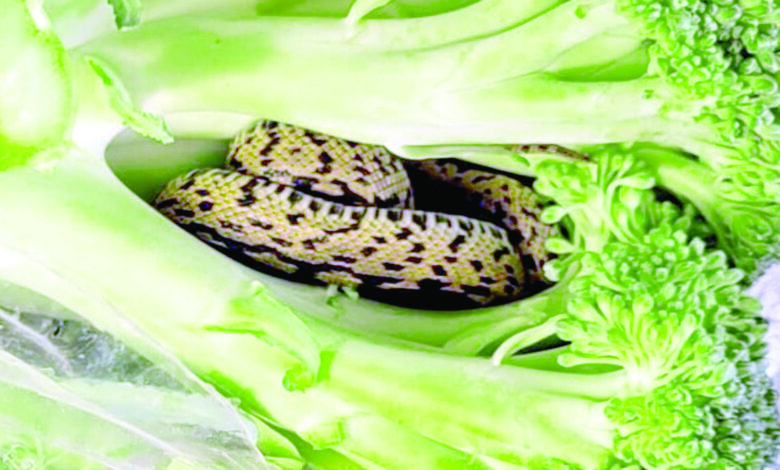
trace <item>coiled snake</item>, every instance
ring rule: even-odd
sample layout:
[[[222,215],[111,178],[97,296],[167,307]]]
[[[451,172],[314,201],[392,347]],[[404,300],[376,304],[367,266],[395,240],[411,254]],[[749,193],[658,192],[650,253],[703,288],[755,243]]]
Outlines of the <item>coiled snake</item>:
[[[535,193],[516,179],[467,166],[452,160],[403,164],[383,147],[355,143],[268,120],[234,138],[225,169],[197,169],[168,182],[153,204],[161,212],[197,237],[227,252],[300,279],[358,288],[368,291],[415,292],[428,296],[446,294],[484,304],[518,297],[529,282],[541,282],[540,268],[550,257],[543,244],[556,228],[540,222],[541,203]],[[431,206],[446,198],[456,212],[482,211],[482,219],[413,208],[412,181],[418,206]]]

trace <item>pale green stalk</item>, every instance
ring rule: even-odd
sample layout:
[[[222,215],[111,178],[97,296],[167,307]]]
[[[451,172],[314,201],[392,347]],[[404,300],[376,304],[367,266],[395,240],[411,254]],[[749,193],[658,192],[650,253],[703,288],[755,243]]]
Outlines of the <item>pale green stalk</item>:
[[[366,36],[344,37],[345,26],[337,20],[304,21],[284,18],[226,19],[203,17],[165,19],[144,23],[134,29],[102,37],[78,48],[76,53],[100,60],[126,86],[137,105],[166,117],[174,128],[179,116],[202,111],[235,113],[286,121],[360,141],[409,145],[491,142],[498,143],[536,142],[569,136],[564,143],[612,141],[630,131],[637,138],[648,136],[658,120],[662,99],[647,92],[662,86],[657,79],[616,82],[577,82],[560,80],[543,72],[564,52],[611,29],[623,30],[627,20],[613,11],[614,6],[606,0],[575,0],[524,23],[526,12],[511,12],[519,18],[505,31],[496,34],[487,24],[485,39],[470,33],[471,40],[405,50],[392,43],[360,44],[376,23],[366,22]],[[417,37],[406,20],[376,20],[379,37]],[[465,13],[458,11],[443,15],[457,17],[440,20],[457,32],[455,25],[466,22]],[[523,46],[545,31],[565,30],[532,48]],[[495,10],[488,1],[469,7],[484,9],[485,16]],[[563,27],[582,15],[577,27]],[[180,136],[190,135],[184,127],[173,132]],[[350,80],[342,79],[348,69]],[[495,5],[508,8],[506,1]]]

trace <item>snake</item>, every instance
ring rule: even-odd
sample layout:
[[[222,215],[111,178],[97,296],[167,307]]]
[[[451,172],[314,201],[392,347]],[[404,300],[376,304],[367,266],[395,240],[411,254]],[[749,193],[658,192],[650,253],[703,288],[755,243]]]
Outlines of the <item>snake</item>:
[[[231,141],[225,165],[220,168],[199,168],[180,175],[165,184],[152,204],[158,211],[201,240],[238,259],[294,280],[354,288],[361,294],[382,292],[395,299],[398,293],[416,293],[429,300],[445,295],[466,306],[496,304],[521,297],[533,285],[547,285],[542,274],[543,265],[554,256],[545,249],[545,240],[557,233],[557,227],[540,222],[544,202],[525,181],[452,159],[410,162],[391,154],[385,147],[342,139],[276,121],[262,121],[253,128],[240,133]],[[436,209],[445,200],[448,211]],[[559,151],[545,146],[542,151]]]

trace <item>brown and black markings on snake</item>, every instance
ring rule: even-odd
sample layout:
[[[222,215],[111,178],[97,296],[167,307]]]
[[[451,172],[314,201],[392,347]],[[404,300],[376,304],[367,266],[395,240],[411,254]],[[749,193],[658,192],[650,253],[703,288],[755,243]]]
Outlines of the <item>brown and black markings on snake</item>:
[[[558,234],[558,227],[541,223],[540,218],[545,205],[543,199],[532,189],[533,179],[520,177],[455,159],[441,159],[429,161],[407,161],[405,166],[415,192],[415,207],[421,210],[438,210],[451,214],[462,215],[492,223],[506,230],[511,244],[518,248],[523,268],[526,272],[526,285],[523,289],[531,294],[549,286],[542,273],[543,265],[555,256],[545,249],[546,240]],[[526,145],[515,148],[518,153],[533,152],[550,152],[578,159],[584,157],[569,150],[550,145]],[[510,265],[506,265],[509,270],[515,269]]]
[[[356,288],[363,296],[426,308],[462,308],[507,301],[546,286],[539,271],[550,255],[543,249],[545,241],[555,229],[540,222],[541,201],[523,181],[452,160],[404,165],[382,147],[356,143],[273,122],[265,122],[235,138],[224,169],[196,169],[169,182],[154,202],[157,209],[194,235],[253,268],[303,282],[334,284]],[[412,209],[412,183],[424,189],[415,188],[417,209]],[[433,207],[436,201],[451,201],[450,208]]]

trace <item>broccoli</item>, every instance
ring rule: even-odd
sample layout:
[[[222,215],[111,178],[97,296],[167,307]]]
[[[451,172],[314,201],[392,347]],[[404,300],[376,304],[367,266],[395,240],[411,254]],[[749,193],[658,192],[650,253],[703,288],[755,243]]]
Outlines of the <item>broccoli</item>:
[[[777,226],[738,225],[743,214],[776,220],[774,109],[777,12],[772,3],[741,4],[586,1],[517,2],[504,0],[438,1],[418,10],[415,2],[356,1],[347,15],[329,15],[347,3],[329,2],[315,16],[313,1],[290,5],[300,16],[259,16],[244,3],[110,1],[47,2],[6,0],[0,10],[0,305],[21,311],[31,292],[50,316],[95,328],[175,378],[203,381],[232,401],[231,422],[256,429],[258,453],[247,452],[248,432],[235,443],[243,461],[230,467],[210,437],[194,441],[216,449],[187,455],[134,427],[106,419],[85,404],[106,403],[103,390],[132,390],[127,398],[110,391],[114,409],[146,399],[171,413],[170,422],[183,427],[188,403],[202,403],[180,390],[125,387],[96,374],[88,383],[35,367],[2,342],[0,387],[9,392],[0,417],[18,424],[62,405],[69,426],[16,426],[0,444],[38,441],[67,448],[62,461],[84,466],[131,456],[131,436],[143,436],[160,468],[232,468],[533,469],[760,469],[775,460],[780,436],[774,393],[764,371],[764,323],[745,289],[747,273],[733,265],[745,256],[748,269],[772,251]],[[561,225],[563,235],[549,244],[561,257],[546,266],[555,286],[532,297],[496,308],[451,314],[384,307],[360,298],[327,303],[328,290],[272,278],[232,262],[174,226],[122,183],[105,159],[112,140],[126,127],[161,143],[193,137],[213,143],[260,117],[281,120],[356,140],[384,144],[409,156],[453,154],[536,178],[535,189],[551,201],[544,220]],[[588,161],[514,153],[502,144],[549,142],[588,149]],[[94,422],[106,429],[104,444],[91,455],[62,435]],[[17,326],[56,358],[52,340],[3,313],[0,326]],[[151,188],[169,174],[149,161],[136,176]],[[225,430],[218,422],[225,408],[211,409],[202,429]],[[679,203],[658,200],[657,185],[677,196]],[[141,422],[156,425],[161,417],[140,409]],[[121,27],[110,32],[103,19]]]
[[[740,168],[744,173],[742,183],[714,170],[702,162],[672,149],[645,145],[631,148],[632,154],[652,167],[660,185],[680,198],[694,204],[705,217],[714,231],[723,250],[730,254],[735,263],[749,272],[760,272],[763,267],[777,257],[780,240],[778,232],[780,228],[780,205],[773,198],[757,196],[754,190],[764,182],[768,185],[774,185],[772,170],[746,164]],[[719,182],[715,190],[711,187],[712,182]],[[750,177],[754,183],[744,182]]]

